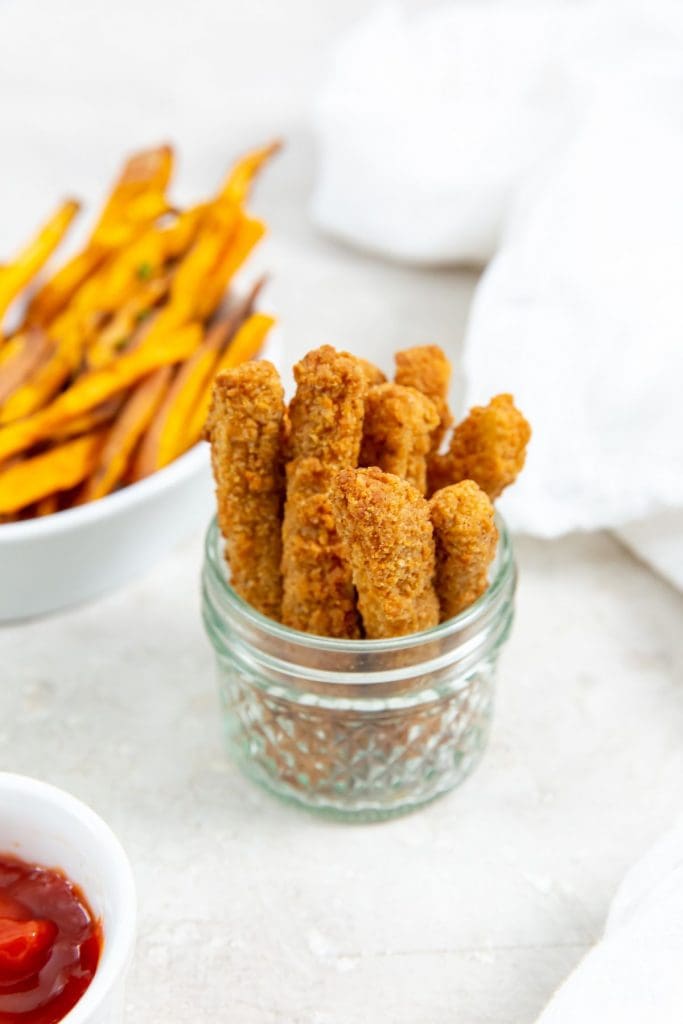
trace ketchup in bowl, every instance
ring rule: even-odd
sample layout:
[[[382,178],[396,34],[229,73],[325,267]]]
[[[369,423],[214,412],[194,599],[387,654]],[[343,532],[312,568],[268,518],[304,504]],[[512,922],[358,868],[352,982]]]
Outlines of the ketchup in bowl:
[[[64,1018],[85,992],[96,971],[102,945],[101,930],[80,890],[58,871],[27,863],[7,855],[0,854],[0,1024],[56,1024]]]

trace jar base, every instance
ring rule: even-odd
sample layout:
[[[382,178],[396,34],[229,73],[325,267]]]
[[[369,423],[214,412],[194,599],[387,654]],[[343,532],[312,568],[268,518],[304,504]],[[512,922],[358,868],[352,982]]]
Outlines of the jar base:
[[[259,765],[251,758],[236,750],[232,743],[228,744],[230,758],[249,782],[256,784],[259,788],[283,803],[322,819],[351,824],[366,824],[377,823],[409,815],[446,796],[465,782],[477,767],[485,752],[489,735],[483,737],[480,746],[468,757],[466,765],[462,765],[462,770],[449,779],[440,778],[438,783],[418,797],[414,796],[381,802],[360,800],[352,806],[346,801],[337,803],[319,796],[299,795],[293,787],[275,783],[266,772],[259,770]]]

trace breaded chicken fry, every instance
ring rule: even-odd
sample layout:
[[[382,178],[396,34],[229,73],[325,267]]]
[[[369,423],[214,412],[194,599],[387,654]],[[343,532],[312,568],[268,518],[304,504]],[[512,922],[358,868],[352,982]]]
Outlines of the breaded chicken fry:
[[[439,601],[441,622],[454,617],[474,602],[488,587],[487,569],[495,554],[498,534],[494,519],[494,509],[487,495],[471,480],[465,480],[435,492],[429,503],[436,548],[436,589]]]
[[[342,471],[337,475],[331,491],[332,505],[345,556],[351,566],[359,604],[367,639],[402,636],[434,626],[439,622],[439,607],[433,584],[435,568],[435,549],[428,504],[415,488],[404,480],[373,467],[364,469]]]
[[[371,362],[361,357],[357,357],[366,379],[368,386],[378,385],[385,382],[387,378],[381,369]]]
[[[231,572],[231,582],[238,594],[260,612],[279,620],[282,596],[281,564],[281,526],[284,491],[282,465],[281,437],[284,412],[283,389],[275,367],[267,361],[245,363],[234,369],[220,373],[216,379],[207,430],[210,439],[220,527],[226,542],[226,556]]]
[[[290,462],[287,467],[287,498],[283,532],[283,575],[285,582],[285,601],[283,607],[283,621],[288,625],[316,635],[357,639],[360,635],[359,622],[355,604],[355,593],[349,568],[344,559],[329,498],[330,472],[317,457],[306,457]]]
[[[431,446],[431,434],[439,423],[439,417],[433,402],[416,389],[389,382],[371,387],[366,395],[360,462],[360,466],[376,466],[384,471],[404,478],[425,495],[427,480],[427,465],[426,458]]]
[[[292,457],[287,467],[287,493],[283,531],[283,588],[282,621],[292,628],[327,636],[356,639],[360,634],[350,569],[344,563],[328,497],[329,488],[336,472],[341,469],[356,466],[360,449],[366,380],[358,361],[347,353],[338,353],[328,345],[307,355],[294,369],[298,387],[289,408],[288,449]]]
[[[531,428],[521,412],[515,407],[512,394],[500,394],[492,399],[487,406],[474,407],[465,420],[456,425],[448,452],[443,456],[436,455],[430,462],[428,474],[430,493],[450,484],[467,479],[474,480],[493,501],[514,481],[524,465],[527,445],[531,435]]]
[[[332,346],[326,345],[308,353],[294,368],[297,389],[289,407],[290,432],[289,441],[290,459],[315,456],[332,469],[357,465],[361,438],[364,401],[366,386],[365,375],[358,359],[346,352],[337,352]]]
[[[447,401],[451,372],[451,365],[444,353],[438,346],[428,345],[406,349],[395,354],[396,369],[395,380],[397,384],[414,388],[424,394],[434,403],[440,420],[433,430],[431,440],[431,451],[436,452],[453,420]]]

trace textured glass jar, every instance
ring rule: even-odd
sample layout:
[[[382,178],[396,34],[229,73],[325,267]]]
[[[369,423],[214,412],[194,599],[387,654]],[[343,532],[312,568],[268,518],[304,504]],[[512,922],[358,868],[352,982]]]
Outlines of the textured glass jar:
[[[208,531],[203,576],[203,613],[205,625],[217,655],[219,681],[230,753],[248,776],[282,798],[338,818],[370,820],[406,812],[453,788],[471,772],[486,746],[491,719],[497,658],[512,624],[516,574],[509,534],[498,516],[500,538],[488,590],[475,604],[452,620],[424,632],[390,640],[361,641],[333,640],[292,630],[260,615],[232,590],[222,552],[222,543],[215,520]]]

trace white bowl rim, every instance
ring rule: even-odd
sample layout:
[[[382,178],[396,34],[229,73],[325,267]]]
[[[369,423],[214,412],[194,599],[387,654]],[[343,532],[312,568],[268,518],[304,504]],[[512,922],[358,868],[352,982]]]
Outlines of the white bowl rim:
[[[96,501],[41,517],[13,523],[0,524],[0,545],[32,540],[67,531],[107,517],[144,501],[150,497],[172,487],[178,482],[195,474],[208,460],[208,445],[204,442],[199,442],[188,451],[163,468],[142,479]]]
[[[118,939],[107,946],[90,984],[82,996],[72,1009],[63,1019],[62,1024],[88,1024],[92,1012],[101,1006],[110,990],[125,975],[135,940],[137,899],[134,878],[130,862],[118,838],[102,818],[85,803],[64,790],[38,779],[15,773],[0,771],[0,795],[3,791],[41,797],[65,812],[65,817],[78,818],[108,847],[114,857],[118,888],[122,891],[121,926]]]

